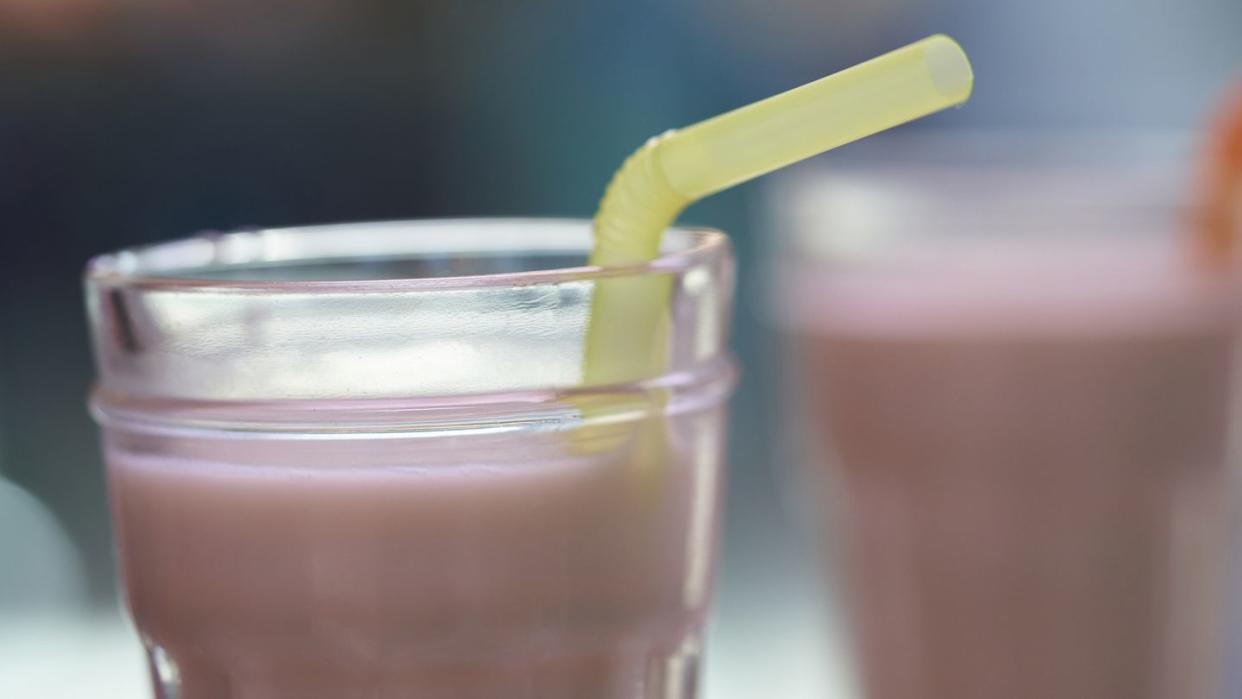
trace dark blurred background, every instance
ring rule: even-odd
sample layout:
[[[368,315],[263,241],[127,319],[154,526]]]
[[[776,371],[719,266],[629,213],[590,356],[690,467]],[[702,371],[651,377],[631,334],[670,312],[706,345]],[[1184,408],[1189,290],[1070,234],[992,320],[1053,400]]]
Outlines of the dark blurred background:
[[[712,0],[496,0],[0,0],[0,475],[11,482],[0,511],[0,629],[14,617],[17,600],[46,598],[49,604],[111,610],[117,604],[103,479],[94,430],[83,406],[92,374],[78,289],[80,269],[91,254],[211,229],[392,218],[496,215],[589,216],[614,167],[648,136],[781,91],[934,32],[953,34],[973,57],[978,81],[970,104],[906,129],[1189,130],[1200,124],[1242,61],[1242,4],[1236,0]],[[758,601],[798,575],[800,556],[779,491],[774,342],[759,315],[764,190],[758,183],[726,192],[691,209],[684,219],[721,228],[733,235],[741,264],[735,346],[746,373],[734,406],[731,485],[718,628],[748,629]],[[61,587],[36,582],[39,566],[82,574]],[[63,560],[44,560],[39,539],[62,543]]]

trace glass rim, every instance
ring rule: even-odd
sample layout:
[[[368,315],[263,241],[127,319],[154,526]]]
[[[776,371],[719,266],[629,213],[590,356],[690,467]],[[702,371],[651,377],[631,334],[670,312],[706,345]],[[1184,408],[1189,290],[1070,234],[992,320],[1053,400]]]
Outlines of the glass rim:
[[[672,226],[667,231],[688,239],[685,248],[663,251],[649,262],[618,266],[581,265],[496,273],[417,277],[314,280],[221,279],[187,276],[193,270],[305,264],[326,260],[353,261],[377,257],[415,259],[431,255],[411,240],[409,249],[381,253],[357,250],[326,256],[299,256],[297,250],[274,251],[264,240],[285,237],[287,242],[313,235],[359,238],[383,228],[408,227],[507,227],[530,226],[591,229],[589,219],[537,217],[464,217],[399,219],[243,229],[227,232],[207,232],[162,242],[127,248],[91,257],[86,266],[83,281],[92,286],[153,291],[286,294],[341,293],[392,293],[555,284],[564,282],[682,272],[729,251],[729,242],[725,233],[705,226]],[[161,263],[159,259],[192,245],[201,261],[179,265]],[[474,250],[482,254],[506,253],[500,245]],[[467,251],[443,250],[446,256],[463,256]],[[510,255],[533,254],[535,250],[514,250]],[[562,247],[547,252],[568,252]]]

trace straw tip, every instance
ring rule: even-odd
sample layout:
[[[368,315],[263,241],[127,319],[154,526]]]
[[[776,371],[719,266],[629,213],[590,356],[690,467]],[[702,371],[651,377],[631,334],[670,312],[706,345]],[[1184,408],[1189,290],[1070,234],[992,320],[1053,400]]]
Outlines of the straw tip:
[[[925,44],[924,59],[933,83],[942,94],[954,103],[964,102],[970,95],[973,87],[973,71],[969,60],[963,48],[953,39],[941,33],[928,38]]]

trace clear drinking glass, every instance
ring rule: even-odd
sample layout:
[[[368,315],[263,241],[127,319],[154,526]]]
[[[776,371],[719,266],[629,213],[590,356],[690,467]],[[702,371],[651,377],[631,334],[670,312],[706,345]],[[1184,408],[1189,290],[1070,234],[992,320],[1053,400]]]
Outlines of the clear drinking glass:
[[[718,528],[724,408],[735,374],[725,346],[734,263],[725,236],[711,231],[671,230],[658,260],[626,269],[584,267],[591,236],[586,221],[464,220],[339,225],[206,236],[103,256],[91,261],[85,281],[99,375],[91,406],[101,424],[124,584],[131,615],[148,650],[157,696],[183,699],[595,697],[693,697]],[[615,278],[668,285],[666,371],[610,385],[582,384],[583,342],[594,288]]]
[[[811,450],[803,480],[818,496],[823,537],[840,606],[846,610],[861,692],[868,699],[1155,699],[1236,696],[1224,693],[1231,575],[1237,538],[1237,460],[1233,452],[1241,295],[1235,270],[1204,268],[1192,255],[1191,215],[1177,194],[1193,180],[1158,156],[1165,148],[1106,151],[1099,142],[959,139],[913,148],[820,173],[807,172],[775,200],[788,238],[776,266],[783,272],[775,307],[791,342]]]

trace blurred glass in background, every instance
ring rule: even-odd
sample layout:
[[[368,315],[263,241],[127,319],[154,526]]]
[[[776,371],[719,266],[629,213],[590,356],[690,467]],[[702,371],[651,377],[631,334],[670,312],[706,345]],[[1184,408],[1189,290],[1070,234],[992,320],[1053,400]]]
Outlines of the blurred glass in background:
[[[1228,446],[1237,418],[1230,389],[1239,334],[1237,288],[1229,275],[1204,273],[1186,139],[1166,134],[956,135],[875,138],[827,167],[805,169],[774,190],[770,313],[789,345],[785,413],[788,477],[826,563],[837,645],[851,647],[868,698],[1107,697],[1219,697],[1224,678],[1230,563],[1238,540],[1236,474]]]
[[[0,266],[0,474],[5,480],[0,557],[0,696],[37,696],[26,687],[40,686],[38,697],[81,696],[80,686],[31,685],[35,665],[7,648],[34,648],[54,666],[98,658],[83,674],[120,695],[142,673],[132,633],[120,625],[102,469],[84,398],[91,377],[79,285],[81,266],[91,254],[205,230],[355,220],[471,215],[589,215],[616,165],[648,136],[792,87],[933,32],[950,33],[971,53],[978,79],[969,105],[902,130],[908,136],[925,129],[1118,132],[1196,129],[1242,62],[1242,5],[1233,0],[1046,2],[855,0],[693,0],[616,2],[540,0],[518,3],[311,1],[0,0]],[[777,180],[725,193],[688,211],[686,221],[719,227],[735,238],[740,267],[735,345],[745,373],[733,409],[730,487],[724,556],[708,663],[708,698],[817,697],[846,680],[835,665],[814,565],[778,479],[792,448],[779,421],[785,407],[778,336],[762,320],[762,291],[779,268],[760,265],[762,247],[783,228],[767,212],[788,205]],[[860,143],[776,178],[874,157]]]

